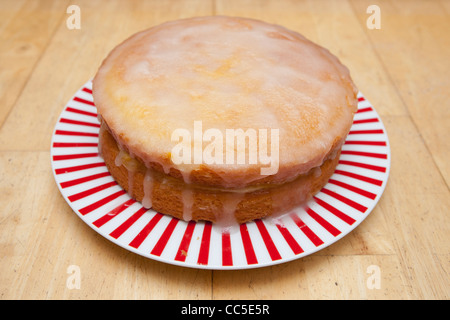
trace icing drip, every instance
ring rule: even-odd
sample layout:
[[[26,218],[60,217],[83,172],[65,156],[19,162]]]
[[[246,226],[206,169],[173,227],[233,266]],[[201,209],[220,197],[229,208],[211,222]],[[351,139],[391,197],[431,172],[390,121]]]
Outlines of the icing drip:
[[[136,170],[137,163],[132,156],[125,151],[121,148],[119,148],[120,150],[116,157],[115,158],[115,165],[118,167],[123,165],[127,170],[128,174],[128,192],[132,198],[133,196],[133,190],[134,174]]]
[[[216,223],[220,225],[224,228],[230,228],[231,226],[238,225],[235,217],[235,213],[240,202],[244,199],[245,195],[244,193],[226,193],[223,198],[223,203],[222,212],[220,216],[216,217]]]
[[[181,170],[179,171],[181,172],[183,179],[183,181],[188,184],[192,182],[191,181],[190,177],[191,173],[190,171],[188,172]]]
[[[143,180],[143,185],[144,197],[142,201],[142,205],[146,208],[148,209],[152,207],[152,202],[153,182],[153,178],[152,173],[150,169],[147,169],[146,172],[145,176]]]
[[[115,160],[115,165],[118,167],[122,165],[123,163],[122,159],[123,159],[124,152],[123,149],[120,149],[119,153],[116,155]]]
[[[184,188],[182,191],[183,212],[183,220],[188,221],[192,220],[192,208],[194,203],[193,190],[189,188]]]
[[[320,167],[316,167],[312,169],[313,171],[313,176],[316,178],[320,177],[322,173],[322,171]]]
[[[170,169],[171,169],[170,165],[164,164],[165,163],[160,163],[162,166],[164,173],[166,174],[170,173]]]

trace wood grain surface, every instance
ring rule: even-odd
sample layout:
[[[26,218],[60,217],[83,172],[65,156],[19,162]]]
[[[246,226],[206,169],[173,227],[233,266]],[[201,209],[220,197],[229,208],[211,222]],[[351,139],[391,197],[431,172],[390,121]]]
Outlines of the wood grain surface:
[[[0,0],[0,299],[448,299],[450,295],[450,191],[450,5],[450,1],[367,1],[355,0],[341,1],[285,0],[271,1],[237,0],[141,1],[57,0]],[[204,15],[229,15],[255,18],[282,25],[299,32],[333,52],[350,70],[355,83],[380,114],[389,136],[392,157],[390,176],[384,195],[367,219],[351,233],[333,245],[305,258],[270,267],[238,271],[212,271],[178,267],[144,258],[119,247],[100,236],[75,215],[59,192],[53,177],[50,161],[50,143],[54,126],[65,104],[82,84],[93,76],[105,55],[116,45],[135,32],[169,20]],[[378,4],[381,15],[381,29],[368,29],[366,22],[370,15],[366,10],[370,4]],[[68,29],[66,22],[70,15],[66,11],[70,4],[79,5],[81,12],[80,29]],[[77,267],[81,276],[79,289],[67,285],[71,266]],[[380,285],[374,287],[369,283],[376,269]]]

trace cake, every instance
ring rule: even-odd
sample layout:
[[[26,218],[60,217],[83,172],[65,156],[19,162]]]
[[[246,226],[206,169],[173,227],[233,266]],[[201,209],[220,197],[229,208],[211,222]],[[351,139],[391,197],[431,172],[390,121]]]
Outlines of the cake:
[[[341,148],[350,129],[357,106],[357,89],[353,83],[348,70],[333,54],[298,33],[277,25],[247,18],[213,16],[193,18],[167,22],[135,34],[114,48],[104,60],[93,80],[93,95],[101,125],[99,137],[99,150],[112,176],[133,198],[141,202],[144,207],[188,221],[204,220],[225,225],[245,222],[286,213],[305,203],[325,185],[337,166]]]

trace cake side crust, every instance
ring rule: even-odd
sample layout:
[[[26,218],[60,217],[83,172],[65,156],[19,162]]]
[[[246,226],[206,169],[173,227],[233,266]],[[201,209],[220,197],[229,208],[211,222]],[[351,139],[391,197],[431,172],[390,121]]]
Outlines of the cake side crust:
[[[147,167],[140,161],[131,157],[121,149],[109,131],[102,126],[99,137],[100,152],[110,173],[120,186],[126,190],[130,196],[156,211],[184,220],[203,220],[228,225],[236,223],[243,223],[273,215],[286,213],[295,208],[304,204],[324,186],[334,172],[339,160],[340,148],[335,154],[330,154],[321,166],[312,169],[306,174],[300,176],[291,182],[279,184],[266,184],[248,188],[236,189],[215,188],[196,184],[186,184],[182,179],[178,179]]]

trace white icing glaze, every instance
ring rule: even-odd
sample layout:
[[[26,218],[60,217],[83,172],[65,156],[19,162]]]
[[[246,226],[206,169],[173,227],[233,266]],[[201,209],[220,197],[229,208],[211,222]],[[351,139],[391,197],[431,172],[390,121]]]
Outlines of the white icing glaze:
[[[94,100],[100,113],[114,133],[120,145],[125,145],[132,156],[136,155],[146,163],[155,162],[160,163],[166,175],[173,168],[180,170],[185,182],[189,183],[191,170],[199,170],[199,164],[173,164],[168,159],[175,142],[171,141],[171,133],[178,128],[185,128],[193,134],[193,121],[202,120],[204,130],[215,128],[223,131],[237,128],[280,129],[279,172],[275,175],[281,181],[306,172],[322,163],[326,154],[330,151],[336,138],[345,136],[351,125],[353,114],[356,110],[355,88],[346,68],[328,51],[314,44],[299,34],[279,26],[248,19],[215,16],[196,18],[169,22],[134,35],[111,52],[94,79]],[[224,163],[203,165],[220,175],[225,181],[224,187],[241,187],[261,178],[259,169],[266,166],[259,163],[241,165]]]

